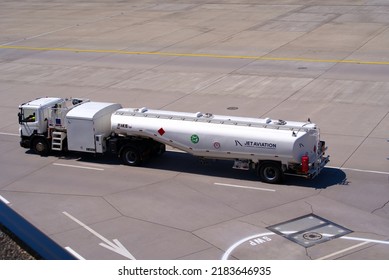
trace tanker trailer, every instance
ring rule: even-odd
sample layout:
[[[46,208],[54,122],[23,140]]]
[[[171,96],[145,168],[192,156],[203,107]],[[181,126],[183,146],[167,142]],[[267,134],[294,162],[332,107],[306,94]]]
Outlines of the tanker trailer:
[[[329,161],[329,156],[325,156],[325,142],[320,140],[320,132],[316,125],[310,122],[296,122],[279,120],[226,116],[200,112],[194,113],[166,111],[160,110],[151,110],[145,108],[127,108],[119,109],[111,115],[111,130],[116,136],[111,139],[114,147],[119,146],[121,150],[113,149],[113,151],[119,154],[123,162],[128,165],[139,165],[142,161],[144,151],[156,150],[162,153],[167,145],[204,159],[225,159],[234,161],[233,168],[249,170],[254,169],[263,181],[269,183],[280,183],[285,175],[291,175],[312,178],[316,177]],[[116,145],[120,138],[125,139],[127,144]]]

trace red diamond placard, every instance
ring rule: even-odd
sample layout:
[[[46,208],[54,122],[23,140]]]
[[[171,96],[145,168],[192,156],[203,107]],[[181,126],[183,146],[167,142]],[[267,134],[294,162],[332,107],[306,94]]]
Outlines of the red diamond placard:
[[[162,128],[161,127],[158,131],[158,133],[162,136],[165,132],[166,131]]]

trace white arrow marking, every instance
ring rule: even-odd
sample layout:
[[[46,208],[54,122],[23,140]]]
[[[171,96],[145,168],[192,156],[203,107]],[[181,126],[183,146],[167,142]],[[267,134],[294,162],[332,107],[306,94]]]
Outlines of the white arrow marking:
[[[71,215],[66,212],[63,212],[63,214],[70,218],[72,220],[80,225],[94,235],[103,241],[105,243],[100,243],[99,245],[105,248],[115,252],[129,259],[134,260],[135,260],[135,258],[117,239],[112,240],[114,241],[112,242],[89,227]]]

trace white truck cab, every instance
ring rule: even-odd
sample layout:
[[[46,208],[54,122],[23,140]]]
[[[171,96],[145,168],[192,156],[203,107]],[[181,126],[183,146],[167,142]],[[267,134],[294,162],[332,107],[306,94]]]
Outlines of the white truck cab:
[[[40,154],[45,154],[48,150],[49,143],[46,139],[52,137],[49,134],[50,127],[58,127],[59,129],[65,125],[64,121],[66,114],[72,107],[90,100],[76,99],[67,99],[55,97],[42,97],[20,105],[18,116],[20,126],[19,127],[19,133],[21,138],[20,145],[25,148],[31,148],[36,152]],[[70,108],[69,105],[69,101],[71,101]]]
[[[21,105],[19,107],[20,112],[19,113],[20,132],[22,136],[30,136],[35,133],[39,134],[43,134],[47,132],[48,124],[49,120],[51,120],[51,116],[52,108],[61,107],[65,103],[65,99],[57,98],[45,97],[47,98],[40,98]]]

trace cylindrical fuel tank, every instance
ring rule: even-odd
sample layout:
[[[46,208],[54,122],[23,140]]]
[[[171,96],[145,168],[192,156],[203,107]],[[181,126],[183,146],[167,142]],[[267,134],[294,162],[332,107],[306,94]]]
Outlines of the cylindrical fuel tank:
[[[319,134],[315,124],[299,122],[288,122],[277,120],[224,116],[200,113],[190,113],[155,110],[126,108],[116,111],[111,117],[112,131],[119,134],[143,137],[148,137],[160,142],[182,150],[197,156],[214,158],[245,159],[256,161],[266,159],[300,163],[302,155],[307,155],[313,160],[319,139]]]

